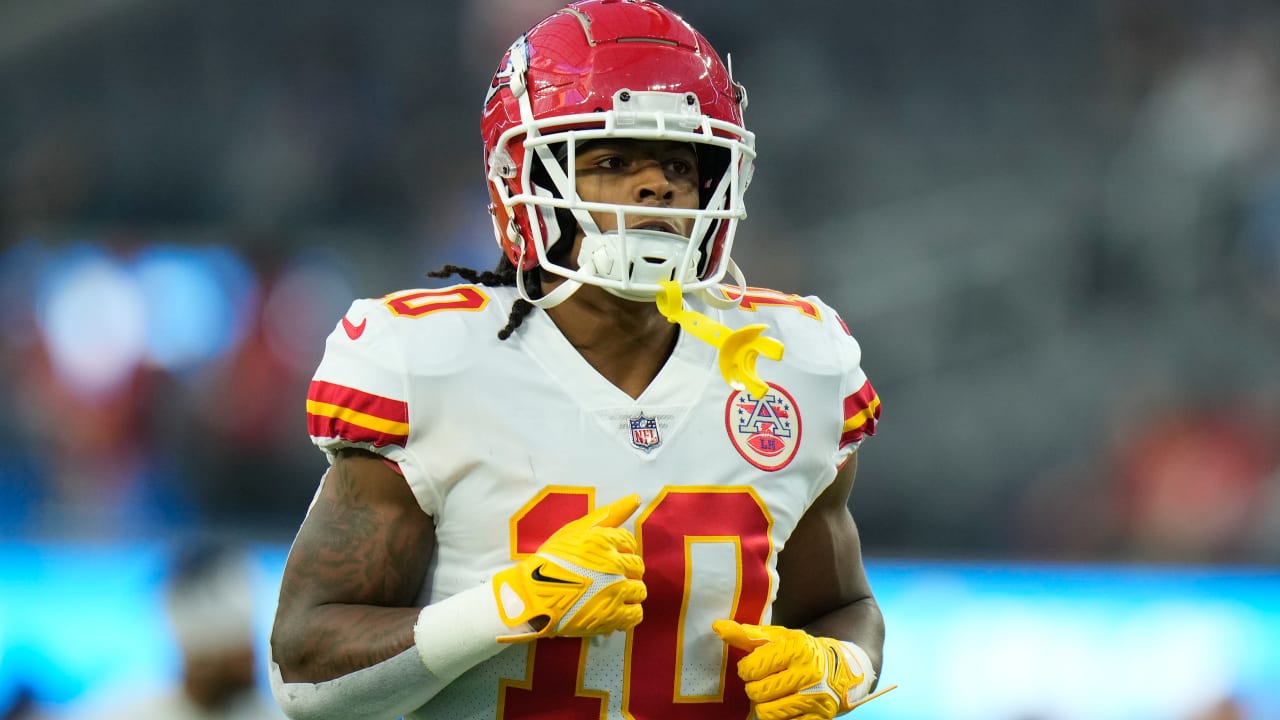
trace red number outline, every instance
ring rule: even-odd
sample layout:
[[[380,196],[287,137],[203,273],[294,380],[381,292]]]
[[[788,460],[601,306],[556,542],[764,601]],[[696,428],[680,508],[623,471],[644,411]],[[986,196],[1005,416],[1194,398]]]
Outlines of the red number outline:
[[[477,287],[464,285],[458,287],[435,290],[417,290],[387,295],[382,302],[395,316],[417,318],[439,311],[454,310],[477,312],[485,308],[491,298]]]
[[[804,299],[796,294],[784,293],[766,288],[746,287],[744,293],[734,286],[721,286],[722,293],[730,300],[741,297],[740,309],[755,312],[759,306],[778,306],[791,307],[816,320],[821,320],[821,314],[819,308],[813,303]]]

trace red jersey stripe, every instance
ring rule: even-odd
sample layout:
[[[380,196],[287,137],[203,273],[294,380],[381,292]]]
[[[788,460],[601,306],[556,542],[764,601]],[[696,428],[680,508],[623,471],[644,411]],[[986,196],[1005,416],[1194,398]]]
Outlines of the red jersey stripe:
[[[844,416],[846,421],[862,412],[873,405],[878,399],[877,394],[868,379],[863,384],[859,390],[844,399]]]
[[[357,412],[395,422],[407,422],[408,414],[406,402],[364,392],[350,387],[322,381],[312,381],[308,394],[308,400],[343,407]]]
[[[409,432],[407,403],[375,395],[344,386],[320,381],[312,381],[308,394],[307,405],[309,434],[315,437],[339,438],[356,443],[369,443],[375,446],[395,444],[403,446],[407,441]]]
[[[845,420],[842,428],[843,432],[840,441],[840,447],[859,441],[866,435],[874,435],[875,427],[881,413],[881,401],[869,381],[865,381],[861,388],[855,393],[845,398],[844,403]]]

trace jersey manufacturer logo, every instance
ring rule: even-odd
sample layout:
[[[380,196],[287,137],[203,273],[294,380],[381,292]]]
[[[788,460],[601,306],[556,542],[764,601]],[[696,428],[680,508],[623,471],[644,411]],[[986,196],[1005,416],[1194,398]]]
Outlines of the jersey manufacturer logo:
[[[646,417],[642,413],[637,417],[629,419],[632,445],[638,449],[648,452],[660,445],[661,441],[657,419]]]
[[[778,385],[769,382],[769,390],[759,401],[744,390],[731,393],[727,402],[725,414],[726,430],[733,445],[746,460],[756,467],[769,472],[780,470],[790,463],[797,451],[801,440],[802,426],[799,410],[794,398]]]
[[[357,340],[364,332],[367,322],[367,318],[362,319],[358,325],[352,323],[344,316],[341,321],[341,323],[346,333],[351,340]]]

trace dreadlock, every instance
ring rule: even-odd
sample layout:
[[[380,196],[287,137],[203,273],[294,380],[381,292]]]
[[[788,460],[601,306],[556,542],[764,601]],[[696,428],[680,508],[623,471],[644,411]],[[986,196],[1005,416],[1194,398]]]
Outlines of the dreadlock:
[[[487,286],[516,286],[517,270],[504,252],[495,270],[482,272],[471,268],[446,263],[441,268],[426,273],[429,278],[448,278],[455,275],[471,283]],[[496,333],[498,338],[505,341],[520,327],[524,319],[537,307],[523,298],[517,298],[513,304],[508,319],[508,323]],[[537,294],[541,293],[539,274],[536,268],[526,276],[526,284]]]

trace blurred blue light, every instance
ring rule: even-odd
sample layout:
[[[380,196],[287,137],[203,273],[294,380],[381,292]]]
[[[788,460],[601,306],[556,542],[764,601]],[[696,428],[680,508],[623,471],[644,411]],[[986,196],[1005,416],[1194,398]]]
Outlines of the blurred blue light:
[[[239,258],[224,247],[198,248],[158,245],[148,248],[139,255],[133,268],[145,300],[147,312],[146,345],[148,362],[171,371],[180,371],[220,357],[235,347],[245,334],[247,315],[244,305],[251,302],[252,276]]]
[[[36,307],[37,322],[46,343],[54,369],[65,384],[89,395],[109,393],[128,380],[143,354],[146,330],[145,301],[134,277],[114,258],[93,245],[76,245],[52,260],[38,283]]]
[[[205,247],[204,255],[207,265],[217,278],[228,299],[230,308],[230,321],[227,327],[229,345],[239,346],[257,322],[257,314],[261,295],[256,272],[236,250],[223,244]]]
[[[38,339],[34,307],[36,282],[44,273],[52,253],[43,243],[33,238],[26,238],[0,252],[0,305],[7,309],[7,321],[6,330],[0,343],[16,347],[24,347],[33,343]]]

